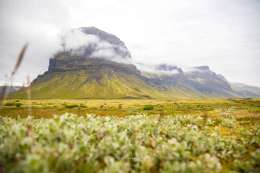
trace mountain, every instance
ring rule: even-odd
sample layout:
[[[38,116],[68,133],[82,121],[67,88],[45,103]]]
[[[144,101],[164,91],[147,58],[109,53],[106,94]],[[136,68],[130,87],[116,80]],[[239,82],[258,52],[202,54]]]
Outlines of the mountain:
[[[123,63],[131,63],[131,56],[130,52],[123,41],[122,42],[119,38],[112,34],[105,32],[94,27],[83,27],[75,29],[70,31],[64,35],[64,48],[63,52],[58,52],[54,59],[64,58],[62,56],[69,56],[85,58],[100,58],[112,61]],[[66,54],[63,53],[66,52]]]
[[[31,86],[32,90],[31,90],[33,98],[149,98],[154,93],[158,92],[152,87],[146,84],[143,79],[138,70],[132,65],[126,64],[122,64],[102,59],[74,59],[73,61],[79,62],[78,66],[72,63],[71,64],[67,61],[55,61],[56,65],[55,67],[51,67],[47,72],[42,75],[38,76],[33,82]],[[24,98],[26,93],[20,91],[15,94],[16,97],[20,97]]]
[[[260,88],[258,87],[248,85],[240,83],[231,83],[231,85],[232,89],[242,97],[248,97],[252,98],[252,97],[256,98],[260,98]]]
[[[66,41],[66,49],[58,52],[49,60],[49,66],[48,71],[43,74],[38,76],[31,84],[31,92],[32,98],[152,98],[163,97],[164,93],[159,91],[154,87],[149,85],[145,80],[141,73],[131,62],[131,55],[125,44],[120,39],[113,35],[105,32],[93,27],[86,27],[82,28],[76,29],[73,30],[65,36]],[[10,97],[21,98],[25,98],[26,94],[25,89],[15,93]],[[78,39],[79,41],[75,44]]]
[[[21,89],[23,87],[21,86],[12,86],[2,85],[4,86],[0,86],[0,96],[1,98],[4,94],[4,92],[6,96],[7,95],[11,93],[15,92]]]
[[[221,75],[215,73],[207,66],[202,66],[186,68],[182,68],[174,65],[164,64],[154,65],[150,65],[138,63],[133,63],[130,52],[124,42],[114,35],[98,29],[94,27],[83,27],[72,30],[64,35],[61,43],[63,50],[58,51],[49,61],[48,71],[43,74],[38,76],[31,84],[31,92],[32,98],[98,98],[102,99],[125,98],[181,98],[216,97],[258,97],[258,90],[250,91],[233,86]],[[11,97],[16,98],[26,98],[26,87],[12,94]]]
[[[148,67],[143,65],[138,64],[139,69],[143,70],[143,75],[147,77],[151,83],[157,86],[168,88],[180,88],[185,89],[191,92],[200,97],[239,97],[239,94],[233,91],[230,85],[226,79],[221,75],[219,75],[212,71],[210,69],[208,66],[202,66],[187,68],[185,69],[175,66],[164,64],[157,65]]]

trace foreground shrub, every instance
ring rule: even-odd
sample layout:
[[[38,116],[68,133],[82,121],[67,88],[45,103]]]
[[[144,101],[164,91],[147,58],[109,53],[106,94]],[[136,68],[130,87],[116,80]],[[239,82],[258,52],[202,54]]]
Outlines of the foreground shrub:
[[[72,108],[78,108],[80,106],[76,104],[64,104],[64,107],[67,108],[71,109]]]
[[[226,126],[226,122],[216,123],[214,119],[207,118],[213,122],[208,125],[204,121],[202,117],[188,116],[168,116],[160,117],[160,123],[158,116],[151,116],[139,115],[123,117],[102,117],[90,115],[84,117],[67,114],[47,119],[35,119],[31,117],[14,119],[5,117],[0,118],[0,165],[4,166],[5,172],[53,172],[57,173],[68,172],[72,173],[83,172],[167,172],[171,173],[178,172],[182,173],[186,172],[205,173],[223,172],[225,170],[228,172],[255,172],[259,171],[259,150],[257,150],[260,144],[259,127],[255,126],[249,129],[241,127],[238,130],[238,136],[222,136],[217,129]],[[232,125],[237,122],[232,120]]]
[[[143,110],[153,110],[154,108],[154,106],[152,105],[144,105]]]
[[[16,102],[7,102],[3,105],[6,106],[15,106],[16,104]]]
[[[18,101],[14,102],[8,102],[3,105],[6,106],[10,106],[21,107],[22,105],[23,104]]]

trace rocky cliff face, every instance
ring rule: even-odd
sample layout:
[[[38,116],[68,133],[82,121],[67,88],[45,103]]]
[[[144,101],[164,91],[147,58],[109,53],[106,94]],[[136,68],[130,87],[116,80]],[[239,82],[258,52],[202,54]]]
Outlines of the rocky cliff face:
[[[154,85],[163,88],[184,88],[190,90],[199,94],[200,95],[219,97],[235,97],[239,95],[233,91],[230,85],[225,78],[221,75],[219,75],[212,71],[210,69],[208,66],[201,66],[188,68],[183,70],[182,68],[173,65],[161,64],[152,67],[152,70],[148,68],[139,68],[141,70],[143,69],[143,75],[147,77],[149,82]]]
[[[127,64],[119,63],[99,58],[91,58],[73,57],[69,57],[65,59],[55,59],[57,58],[50,59],[48,72],[59,72],[74,71],[83,70],[95,73],[96,72],[101,71],[106,68],[106,69],[110,69],[115,72],[140,75],[140,71],[132,64]]]
[[[200,66],[198,67],[193,67],[193,71],[186,72],[185,75],[187,79],[184,83],[185,83],[185,85],[189,86],[200,92],[202,92],[209,95],[216,96],[230,96],[228,97],[236,96],[236,95],[232,90],[231,86],[223,76],[219,75],[212,71],[210,69],[208,66]]]

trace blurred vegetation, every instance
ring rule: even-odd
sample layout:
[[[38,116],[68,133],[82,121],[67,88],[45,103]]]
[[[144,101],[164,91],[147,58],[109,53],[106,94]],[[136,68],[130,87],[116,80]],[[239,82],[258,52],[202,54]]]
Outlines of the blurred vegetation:
[[[23,173],[35,172],[37,173],[52,172],[61,173],[68,172],[72,173],[85,172],[93,173],[98,172],[132,172],[153,173],[157,172],[182,173],[256,173],[260,171],[260,130],[259,125],[242,125],[230,114],[218,119],[208,117],[188,115],[170,116],[147,115],[139,114],[122,118],[111,116],[100,116],[90,115],[82,116],[66,113],[66,114],[40,119],[31,117],[19,118],[0,117],[0,164],[6,172]]]
[[[50,117],[55,114],[61,114],[66,112],[80,114],[80,115],[93,114],[104,116],[110,115],[119,116],[123,116],[140,113],[150,115],[158,114],[163,115],[180,115],[185,114],[200,115],[212,117],[217,117],[228,116],[228,114],[232,114],[238,119],[260,121],[260,99],[222,99],[188,100],[158,100],[148,99],[144,100],[132,99],[97,100],[79,99],[72,100],[54,99],[32,100],[10,100],[5,100],[4,105],[0,110],[0,115],[3,116],[15,117],[20,116],[28,116],[28,108],[31,107],[32,111],[32,116],[37,117]]]
[[[110,172],[128,172],[132,170],[139,172],[225,172],[259,172],[259,147],[260,104],[260,99],[215,99],[193,100],[155,100],[151,99],[141,100],[132,99],[96,100],[81,99],[73,100],[54,99],[32,100],[10,100],[5,100],[0,110],[0,168],[3,164],[7,172],[85,172],[95,172],[99,171]]]
[[[152,105],[144,105],[143,110],[153,110],[154,108],[154,106]]]

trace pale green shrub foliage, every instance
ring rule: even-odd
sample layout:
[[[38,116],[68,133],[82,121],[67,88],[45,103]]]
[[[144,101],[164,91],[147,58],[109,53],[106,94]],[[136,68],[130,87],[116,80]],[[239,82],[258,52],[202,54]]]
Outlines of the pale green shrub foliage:
[[[209,119],[205,122],[202,117],[192,116],[165,116],[158,121],[158,116],[153,116],[139,115],[123,117],[107,116],[103,117],[94,115],[80,116],[69,114],[65,114],[48,119],[35,119],[31,117],[14,119],[10,118],[0,118],[0,163],[5,166],[6,172],[85,172],[157,172],[200,172],[204,173],[215,172],[221,172],[225,166],[226,161],[230,166],[229,171],[241,172],[246,171],[259,171],[259,151],[248,150],[249,145],[256,148],[260,145],[259,133],[260,133],[258,126],[251,129],[241,128],[239,138],[223,136],[216,130],[211,129],[220,126],[234,128],[237,123],[235,119],[227,117],[220,121]],[[240,160],[245,157],[248,152],[249,156],[245,163]]]

